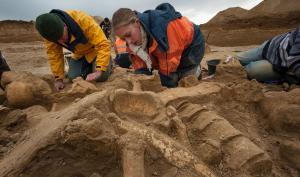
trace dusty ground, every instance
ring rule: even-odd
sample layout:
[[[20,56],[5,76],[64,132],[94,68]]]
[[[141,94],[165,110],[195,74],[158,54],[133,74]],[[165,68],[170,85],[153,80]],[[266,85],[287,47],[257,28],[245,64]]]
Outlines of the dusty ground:
[[[161,87],[157,77],[134,76],[124,69],[116,68],[109,81],[104,83],[90,84],[80,80],[73,84],[69,83],[67,88],[61,92],[51,91],[49,72],[46,55],[41,42],[29,43],[1,43],[0,47],[12,69],[19,72],[6,80],[8,100],[18,96],[24,89],[28,91],[32,101],[27,104],[22,100],[11,102],[6,100],[0,108],[0,176],[63,177],[144,177],[196,177],[200,176],[241,177],[259,176],[264,177],[300,177],[300,88],[293,86],[287,91],[282,85],[266,85],[247,80],[245,73],[238,63],[219,64],[215,80],[196,81],[192,78],[187,78],[180,88],[168,89]],[[218,58],[224,60],[226,56],[252,47],[210,47],[210,52],[207,52],[202,63],[206,69],[205,60]],[[20,74],[19,71],[28,71],[36,75]]]
[[[297,0],[265,0],[253,8],[249,10],[244,9],[237,7],[229,8],[223,11],[221,11],[208,22],[206,24],[202,24],[201,27],[204,33],[206,41],[209,45],[226,46],[249,45],[262,43],[262,42],[271,38],[276,35],[284,33],[292,30],[298,27],[300,23],[300,5]]]
[[[5,20],[4,21],[0,21],[0,43],[22,42],[33,41],[42,41],[42,39],[39,35],[37,31],[35,29],[33,21],[27,22],[28,21]]]

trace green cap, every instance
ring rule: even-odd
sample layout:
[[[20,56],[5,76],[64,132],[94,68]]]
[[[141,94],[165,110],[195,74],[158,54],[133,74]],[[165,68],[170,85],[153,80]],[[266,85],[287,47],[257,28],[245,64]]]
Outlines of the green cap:
[[[36,18],[36,22],[35,26],[38,31],[41,35],[42,36],[48,40],[54,42],[58,41],[63,35],[64,31],[64,22],[56,15],[52,13],[47,13],[41,15]]]

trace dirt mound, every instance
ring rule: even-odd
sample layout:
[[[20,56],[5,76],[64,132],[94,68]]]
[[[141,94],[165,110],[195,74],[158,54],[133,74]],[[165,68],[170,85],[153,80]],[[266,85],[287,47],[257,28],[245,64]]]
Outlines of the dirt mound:
[[[19,43],[26,42],[39,41],[43,41],[42,37],[39,34],[35,28],[33,20],[29,22],[25,21],[9,20],[3,20],[5,21],[0,21],[0,43]],[[102,22],[103,18],[100,16],[94,16],[95,21],[100,24]]]
[[[0,110],[1,119],[0,128],[2,144],[0,148],[0,174],[5,177],[14,176],[63,176],[70,177],[81,176],[85,177],[98,176],[109,177],[126,176],[137,177],[146,176],[203,177],[278,176],[294,176],[297,165],[288,165],[299,161],[298,156],[291,157],[290,150],[298,155],[299,151],[297,137],[299,132],[295,126],[287,131],[281,127],[272,129],[273,122],[285,126],[284,122],[289,122],[284,113],[292,110],[294,119],[298,119],[299,99],[294,96],[300,93],[297,88],[286,94],[279,92],[269,92],[263,93],[263,85],[253,81],[235,77],[235,73],[224,73],[223,69],[229,70],[236,66],[226,65],[221,64],[217,79],[224,82],[206,81],[192,81],[193,85],[185,84],[181,87],[173,89],[152,89],[151,82],[155,85],[160,83],[156,76],[143,76],[133,77],[131,73],[120,69],[114,71],[114,76],[108,82],[95,85],[85,85],[83,80],[77,80],[71,88],[70,84],[64,92],[54,93],[56,99],[52,100],[53,107],[34,106],[24,109],[15,109],[4,107]],[[268,104],[278,95],[286,100],[272,104]],[[280,105],[292,104],[297,105],[288,109],[281,109]],[[93,88],[92,93],[86,89],[73,89],[77,87],[83,87]],[[275,140],[282,144],[278,153],[278,144],[273,144]],[[283,114],[278,114],[277,110],[284,110]],[[284,132],[284,139],[279,135]],[[283,165],[286,170],[280,170]],[[277,160],[282,157],[285,161]],[[276,105],[278,109],[271,106]],[[260,109],[260,104],[264,109]]]
[[[248,15],[248,10],[238,7],[232,7],[234,8],[230,8],[223,11],[221,11],[206,24],[207,25],[221,25],[228,23],[230,21],[238,20],[239,19],[244,17]]]
[[[44,102],[47,100],[47,96],[49,96],[52,92],[52,91],[48,83],[40,78],[30,73],[22,72],[18,73],[11,71],[9,71],[2,74],[1,85],[5,89],[8,106],[9,105],[13,107],[18,107],[22,108],[27,107],[40,102]]]
[[[22,21],[7,20],[3,21],[0,21],[0,43],[4,43],[21,42],[37,41],[41,41],[42,39],[38,33],[35,29],[34,24],[31,20],[31,22]]]
[[[299,11],[300,7],[300,5],[298,0],[264,0],[263,2],[251,9],[251,11],[254,16],[255,12],[257,15],[266,14],[272,14],[285,13],[289,13],[295,11]]]
[[[220,12],[213,18],[207,23],[202,26],[217,26],[226,29],[234,29],[250,27],[268,28],[272,28],[276,27],[277,28],[281,26],[288,27],[294,27],[300,24],[299,16],[300,10],[300,6],[297,0],[265,0],[251,10],[246,10],[242,8],[237,7],[228,9]]]
[[[206,37],[206,40],[209,44],[221,46],[228,46],[247,45],[258,44],[270,38],[275,35],[285,32],[297,27],[300,23],[300,6],[297,0],[275,0],[265,0],[258,5],[252,9],[248,11],[244,9],[240,8],[230,8],[219,13],[207,23],[201,26]]]
[[[238,63],[223,63],[227,55],[232,55],[236,51],[243,51],[254,46],[229,48],[211,46],[203,60],[203,76],[207,75],[205,61],[214,58],[221,59],[214,79],[200,81],[190,76],[182,80],[180,87],[169,89],[161,86],[158,72],[154,76],[134,75],[131,70],[116,67],[108,81],[94,84],[77,78],[73,83],[66,83],[66,88],[59,92],[50,92],[48,82],[53,82],[51,75],[45,75],[45,68],[49,68],[41,42],[11,43],[0,44],[12,68],[23,69],[36,72],[40,75],[26,74],[18,77],[12,72],[2,80],[2,85],[7,87],[11,84],[16,88],[8,95],[4,92],[0,93],[0,101],[6,100],[0,106],[0,176],[7,177],[23,176],[28,177],[156,177],[267,177],[275,176],[286,177],[299,177],[299,150],[300,104],[299,97],[300,89],[294,86],[288,91],[280,85],[264,85],[254,80],[250,81],[246,79],[246,73]],[[28,95],[32,98],[23,97],[22,107],[16,108],[8,104],[7,96],[15,96],[27,92],[30,87]],[[34,66],[32,61],[46,60]]]

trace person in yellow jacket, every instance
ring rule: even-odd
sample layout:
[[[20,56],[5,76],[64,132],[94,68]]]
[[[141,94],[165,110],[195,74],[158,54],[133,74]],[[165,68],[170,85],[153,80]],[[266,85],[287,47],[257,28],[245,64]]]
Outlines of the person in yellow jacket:
[[[64,63],[63,48],[67,49],[73,53],[71,59],[68,59],[69,69],[67,74],[68,78],[72,80],[77,77],[80,76],[89,81],[106,81],[108,78],[111,72],[110,44],[101,28],[91,16],[81,11],[73,10],[64,11],[56,9],[54,9],[47,13],[37,16],[35,27],[42,37],[45,38],[48,58],[50,66],[55,78],[54,86],[58,90],[63,89],[64,85],[63,80],[65,75],[64,72]]]

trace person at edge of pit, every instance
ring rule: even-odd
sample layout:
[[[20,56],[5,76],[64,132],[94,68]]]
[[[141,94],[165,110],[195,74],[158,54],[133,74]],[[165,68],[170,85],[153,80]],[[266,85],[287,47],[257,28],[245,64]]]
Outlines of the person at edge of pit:
[[[287,82],[289,85],[294,84],[300,84],[300,27],[292,31],[282,34],[276,36],[271,39],[266,41],[258,47],[249,50],[244,52],[237,53],[234,57],[237,58],[240,63],[245,69],[247,73],[247,77],[250,79],[255,79],[258,81],[266,83],[282,83]]]
[[[55,78],[54,85],[57,90],[62,90],[65,86],[63,80],[65,76],[63,48],[64,48],[72,52],[72,57],[67,59],[69,67],[67,77],[72,80],[79,76],[88,81],[93,81],[102,82],[107,80],[111,73],[112,60],[110,54],[110,44],[99,25],[91,16],[82,11],[72,10],[65,11],[56,9],[54,9],[47,13],[39,15],[36,19],[35,27],[40,34],[45,40],[49,64],[50,64],[51,70]]]
[[[114,12],[112,19],[112,24],[115,35],[126,41],[130,55],[133,69],[135,74],[142,74],[151,75],[153,70],[157,69],[160,76],[161,84],[169,88],[178,86],[178,81],[184,77],[191,75],[195,75],[198,79],[201,73],[200,63],[203,57],[205,45],[203,37],[199,25],[196,25],[176,11],[172,5],[168,3],[159,4],[154,10],[148,10],[142,13],[126,8],[121,8]]]

